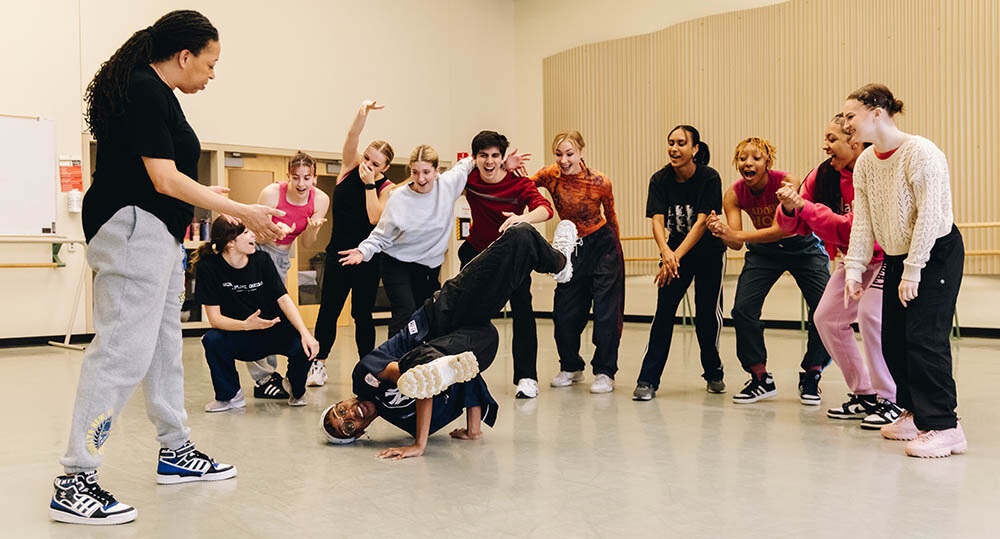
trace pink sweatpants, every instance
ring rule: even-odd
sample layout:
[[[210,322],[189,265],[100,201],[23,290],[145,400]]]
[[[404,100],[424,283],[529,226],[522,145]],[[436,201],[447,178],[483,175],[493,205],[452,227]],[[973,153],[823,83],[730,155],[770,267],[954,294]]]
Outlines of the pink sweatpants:
[[[814,323],[825,347],[842,372],[846,382],[852,393],[859,395],[877,394],[881,398],[895,402],[896,385],[886,365],[881,348],[881,328],[882,278],[880,274],[881,261],[870,264],[861,278],[866,289],[859,302],[850,302],[846,309],[844,306],[845,270],[842,259],[838,259],[836,266],[814,315]],[[850,323],[858,321],[867,362],[863,360]]]

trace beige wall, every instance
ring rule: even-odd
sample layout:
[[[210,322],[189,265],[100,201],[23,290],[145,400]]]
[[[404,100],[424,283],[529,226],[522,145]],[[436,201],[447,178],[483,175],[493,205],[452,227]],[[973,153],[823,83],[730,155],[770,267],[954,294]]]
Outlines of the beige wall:
[[[56,120],[59,154],[82,155],[82,93],[97,69],[131,34],[171,9],[194,8],[206,14],[220,30],[222,53],[216,78],[202,94],[180,97],[188,119],[203,142],[339,153],[347,126],[362,99],[373,97],[387,104],[387,109],[371,116],[364,138],[385,138],[393,144],[401,160],[419,143],[431,143],[450,162],[457,151],[465,150],[474,133],[485,126],[509,132],[514,128],[514,79],[509,74],[511,59],[501,51],[513,45],[514,6],[512,1],[476,0],[369,0],[364,2],[337,0],[244,1],[216,0],[127,2],[123,0],[40,0],[5,3],[0,21],[0,46],[10,54],[0,65],[0,113],[48,117]],[[0,293],[5,305],[24,305],[23,311],[5,313],[0,338],[61,334],[66,326],[83,258],[78,252],[64,256],[69,267],[57,270],[29,269],[0,269]],[[46,261],[48,246],[0,246],[0,262]],[[79,216],[66,213],[65,195],[60,195],[58,231],[74,237],[82,236]],[[83,308],[72,327],[77,334],[88,330]]]
[[[787,3],[693,20],[650,34],[583,46],[546,58],[544,65],[545,139],[564,128],[579,128],[588,140],[588,163],[608,173],[614,182],[623,236],[651,235],[644,211],[648,176],[664,164],[664,141],[667,130],[680,122],[695,125],[712,149],[712,164],[722,175],[724,189],[738,177],[730,161],[737,141],[748,136],[766,137],[778,147],[777,167],[801,178],[826,157],[820,149],[823,130],[848,93],[868,81],[885,82],[906,104],[906,113],[898,119],[902,130],[926,136],[938,144],[949,158],[957,222],[1000,222],[1000,192],[989,157],[999,149],[1000,113],[995,90],[1000,82],[1000,10],[995,0],[852,0],[820,1],[794,0]],[[1000,230],[965,230],[967,251],[1000,249]],[[969,257],[967,273],[1000,273],[1000,257]],[[652,241],[626,244],[626,257],[657,256]],[[631,273],[652,272],[652,263],[629,265]],[[738,261],[728,266],[731,273],[741,269]]]
[[[714,14],[780,3],[786,0],[700,0],[694,1],[652,0],[514,0],[516,39],[514,73],[517,79],[517,119],[515,143],[534,154],[536,166],[551,161],[549,142],[543,130],[543,111],[542,62],[544,58],[580,45],[653,32],[689,20]],[[589,71],[578,75],[592,79],[602,76],[598,71]],[[707,47],[712,43],[702,41],[700,46]]]

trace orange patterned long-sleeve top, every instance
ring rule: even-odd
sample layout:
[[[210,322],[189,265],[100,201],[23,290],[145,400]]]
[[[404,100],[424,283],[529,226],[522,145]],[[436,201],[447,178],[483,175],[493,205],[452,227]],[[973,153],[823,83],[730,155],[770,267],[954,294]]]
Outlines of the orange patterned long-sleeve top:
[[[619,237],[619,225],[614,206],[614,200],[611,180],[601,172],[589,168],[581,162],[581,173],[565,176],[557,165],[545,166],[532,177],[538,187],[543,187],[548,190],[552,197],[557,211],[561,219],[569,220],[575,223],[580,237],[585,237],[601,228],[604,224],[609,224],[616,237]]]

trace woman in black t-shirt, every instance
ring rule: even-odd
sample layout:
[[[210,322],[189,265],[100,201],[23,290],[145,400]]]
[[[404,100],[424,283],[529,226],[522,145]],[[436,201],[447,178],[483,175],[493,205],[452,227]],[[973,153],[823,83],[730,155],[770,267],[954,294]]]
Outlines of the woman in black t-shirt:
[[[695,288],[695,327],[701,353],[703,376],[709,393],[723,393],[725,389],[721,359],[718,350],[718,341],[722,324],[721,289],[725,258],[725,247],[719,239],[706,232],[706,222],[710,211],[720,211],[722,201],[721,180],[717,172],[708,165],[710,154],[697,129],[688,125],[679,125],[668,133],[668,154],[670,163],[650,178],[646,213],[652,221],[653,234],[661,256],[660,266],[654,281],[659,287],[656,310],[645,355],[633,396],[633,400],[649,400],[655,397],[670,348],[675,314],[693,280]]]
[[[384,175],[394,157],[394,149],[384,140],[373,140],[363,152],[359,152],[359,140],[370,111],[385,108],[373,100],[366,100],[361,105],[348,131],[342,152],[343,158],[342,170],[331,198],[333,231],[327,248],[322,281],[321,303],[315,327],[316,336],[320,343],[320,350],[309,376],[309,385],[324,385],[326,378],[325,362],[336,338],[337,321],[350,292],[352,302],[351,313],[355,326],[355,339],[359,358],[371,351],[375,344],[375,328],[372,316],[381,272],[379,255],[364,263],[353,266],[341,266],[339,251],[353,249],[371,233],[381,216],[393,184]]]
[[[288,356],[287,380],[290,406],[304,406],[306,378],[310,361],[317,353],[319,345],[307,328],[289,295],[269,255],[257,249],[255,233],[241,225],[234,225],[224,217],[218,217],[212,225],[211,242],[200,247],[194,259],[198,302],[204,306],[211,328],[202,338],[215,392],[215,399],[204,406],[207,413],[246,407],[234,360],[255,361],[272,354]]]
[[[85,92],[88,127],[98,143],[94,179],[83,200],[83,229],[88,242],[87,259],[95,274],[93,289],[93,317],[96,336],[83,358],[66,455],[61,460],[66,475],[56,477],[49,515],[53,520],[82,524],[119,524],[136,519],[136,509],[117,500],[98,485],[96,472],[112,423],[140,382],[144,387],[147,415],[155,425],[160,446],[156,480],[161,484],[226,479],[236,475],[236,467],[212,460],[190,443],[184,401],[180,312],[184,288],[181,243],[195,205],[233,215],[267,239],[284,235],[270,217],[283,212],[263,206],[238,204],[196,181],[201,143],[184,116],[174,90],[192,94],[202,90],[213,77],[220,52],[219,33],[207,18],[195,11],[173,11],[131,36],[100,68]]]

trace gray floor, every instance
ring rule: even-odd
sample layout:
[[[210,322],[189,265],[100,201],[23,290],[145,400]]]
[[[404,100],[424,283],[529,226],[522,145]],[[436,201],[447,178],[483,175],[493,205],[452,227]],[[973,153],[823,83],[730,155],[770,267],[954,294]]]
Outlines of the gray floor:
[[[729,397],[745,380],[735,359],[732,329],[724,330],[721,345],[728,371],[726,396],[705,393],[692,330],[679,328],[659,396],[650,403],[629,400],[647,336],[648,325],[626,325],[616,393],[590,396],[585,385],[553,390],[546,382],[557,370],[550,322],[540,321],[540,373],[544,382],[538,400],[514,400],[508,344],[485,376],[501,406],[498,425],[477,442],[455,441],[442,432],[432,436],[425,457],[398,462],[375,460],[378,449],[408,442],[406,435],[381,422],[371,426],[368,439],[347,447],[325,446],[318,431],[318,414],[326,404],[348,395],[353,343],[348,327],[336,346],[327,387],[310,389],[308,407],[292,409],[281,403],[252,400],[245,411],[206,415],[201,409],[212,393],[199,341],[188,338],[185,345],[186,395],[194,441],[211,456],[239,466],[239,478],[212,484],[155,485],[154,471],[157,446],[140,398],[134,397],[111,435],[101,473],[101,484],[140,510],[136,523],[101,529],[50,523],[46,507],[66,439],[81,353],[46,347],[0,349],[0,370],[11,435],[0,451],[5,494],[0,509],[4,537],[429,537],[433,536],[530,537],[609,537],[618,535],[688,537],[996,537],[991,519],[1000,485],[1000,435],[989,410],[1000,382],[999,342],[966,338],[954,343],[960,405],[970,449],[968,454],[935,461],[906,458],[901,442],[888,442],[852,423],[828,420],[822,411],[841,401],[847,389],[835,366],[823,377],[823,407],[806,407],[797,403],[796,367],[805,343],[799,331],[769,331],[767,337],[779,391],[777,399],[753,405],[734,405]],[[509,325],[500,322],[501,337],[509,339]]]

